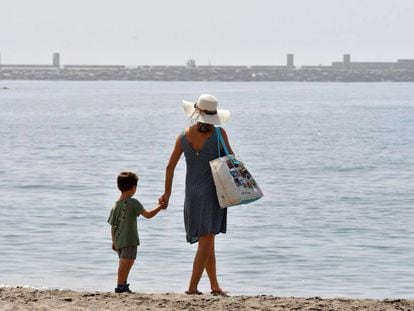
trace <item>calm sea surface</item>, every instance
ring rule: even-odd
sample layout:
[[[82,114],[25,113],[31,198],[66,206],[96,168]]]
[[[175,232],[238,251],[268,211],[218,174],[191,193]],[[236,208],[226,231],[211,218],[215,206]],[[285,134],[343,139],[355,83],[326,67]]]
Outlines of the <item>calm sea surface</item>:
[[[118,172],[124,169],[136,171],[140,176],[137,198],[149,209],[153,207],[163,190],[164,170],[176,136],[188,123],[181,107],[181,99],[196,100],[201,92],[217,95],[222,107],[232,110],[232,118],[226,127],[233,148],[245,161],[265,193],[265,197],[253,204],[229,208],[228,233],[217,237],[218,276],[222,287],[234,294],[263,294],[303,296],[395,297],[414,298],[414,84],[384,83],[276,83],[166,82],[68,82],[4,81],[0,84],[9,88],[0,92],[0,284],[107,291],[114,289],[117,257],[111,249],[110,228],[106,222],[111,206],[118,196],[115,180]],[[130,275],[131,289],[141,292],[182,292],[186,289],[196,245],[188,245],[185,241],[183,214],[185,163],[181,160],[176,170],[173,193],[169,208],[151,220],[139,218],[140,245],[137,262]],[[205,276],[199,288],[208,292],[209,285]]]

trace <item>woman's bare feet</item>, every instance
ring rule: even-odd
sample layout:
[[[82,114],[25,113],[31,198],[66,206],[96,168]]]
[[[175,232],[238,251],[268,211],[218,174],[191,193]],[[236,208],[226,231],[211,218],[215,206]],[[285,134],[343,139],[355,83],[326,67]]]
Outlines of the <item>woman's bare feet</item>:
[[[212,289],[211,294],[215,296],[230,297],[229,293],[225,291],[224,291],[220,288],[216,289]]]
[[[202,295],[204,294],[200,291],[196,289],[195,291],[192,291],[188,290],[184,292],[188,295]]]

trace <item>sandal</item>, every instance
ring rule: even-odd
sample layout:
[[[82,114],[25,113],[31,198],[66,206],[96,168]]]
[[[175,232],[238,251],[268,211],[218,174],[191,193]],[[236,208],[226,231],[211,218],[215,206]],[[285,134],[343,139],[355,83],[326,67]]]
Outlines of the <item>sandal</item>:
[[[125,283],[126,284],[118,285],[115,289],[115,293],[132,293],[132,292],[129,288],[129,284]]]

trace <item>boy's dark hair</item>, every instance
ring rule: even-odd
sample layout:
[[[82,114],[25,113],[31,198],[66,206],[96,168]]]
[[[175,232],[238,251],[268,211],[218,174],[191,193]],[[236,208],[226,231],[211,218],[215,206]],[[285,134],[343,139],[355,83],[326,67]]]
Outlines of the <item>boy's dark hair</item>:
[[[137,175],[135,173],[126,171],[123,171],[118,175],[117,180],[118,189],[122,192],[123,192],[127,191],[131,189],[135,186],[137,186],[138,179],[139,179]]]

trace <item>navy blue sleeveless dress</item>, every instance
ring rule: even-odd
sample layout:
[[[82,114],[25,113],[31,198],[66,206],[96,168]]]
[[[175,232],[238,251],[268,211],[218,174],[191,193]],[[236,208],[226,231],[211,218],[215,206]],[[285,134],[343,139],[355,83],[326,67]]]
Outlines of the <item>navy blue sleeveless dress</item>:
[[[209,162],[218,157],[218,151],[217,136],[215,130],[207,140],[201,149],[197,150],[192,147],[188,141],[184,133],[181,136],[181,145],[185,156],[187,168],[186,173],[185,201],[184,204],[184,221],[185,225],[187,242],[192,243],[198,242],[200,236],[210,234],[226,233],[227,221],[227,209],[222,209],[219,204]]]

